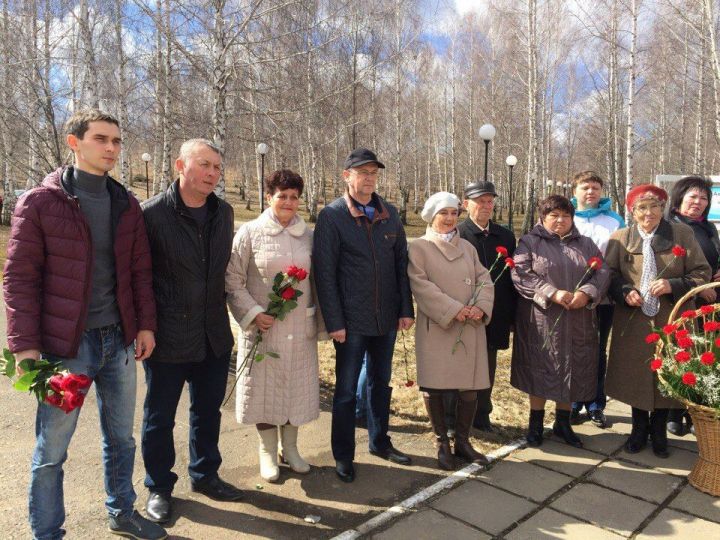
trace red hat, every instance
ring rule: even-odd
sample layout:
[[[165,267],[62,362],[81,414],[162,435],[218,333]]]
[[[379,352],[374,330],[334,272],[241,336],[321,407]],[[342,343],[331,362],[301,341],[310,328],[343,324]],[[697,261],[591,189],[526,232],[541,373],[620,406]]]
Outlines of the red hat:
[[[636,200],[646,194],[649,193],[657,197],[662,202],[666,202],[668,199],[668,195],[665,190],[652,184],[641,184],[631,189],[626,195],[626,205],[629,210],[631,210]]]

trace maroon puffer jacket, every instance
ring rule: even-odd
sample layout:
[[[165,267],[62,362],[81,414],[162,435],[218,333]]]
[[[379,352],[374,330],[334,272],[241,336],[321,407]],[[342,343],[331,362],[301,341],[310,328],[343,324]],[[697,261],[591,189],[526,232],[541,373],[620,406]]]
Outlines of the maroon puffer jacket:
[[[58,356],[72,358],[77,355],[90,302],[92,261],[93,255],[90,229],[67,180],[72,177],[72,168],[60,168],[46,177],[40,186],[25,193],[18,201],[13,215],[11,234],[8,244],[3,286],[7,315],[7,337],[10,350],[14,352],[35,349]],[[126,347],[135,339],[138,329],[156,331],[156,311],[153,293],[150,251],[143,218],[139,204],[120,184],[111,179],[108,183],[110,194],[117,282],[116,293]]]

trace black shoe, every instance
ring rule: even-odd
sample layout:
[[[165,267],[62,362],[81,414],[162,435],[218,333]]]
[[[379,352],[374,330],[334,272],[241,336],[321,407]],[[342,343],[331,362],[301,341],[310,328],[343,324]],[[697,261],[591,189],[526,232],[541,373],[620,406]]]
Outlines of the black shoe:
[[[336,473],[340,480],[344,482],[349,483],[353,482],[355,478],[355,472],[353,462],[349,460],[337,460],[335,469]]]
[[[625,451],[631,454],[635,454],[641,451],[647,444],[650,426],[648,412],[634,407],[632,409],[632,428],[631,433],[624,445]]]
[[[539,410],[531,410],[530,413],[529,427],[526,436],[526,440],[529,447],[539,447],[543,444],[544,421],[544,409]]]
[[[167,538],[167,533],[163,527],[143,517],[135,509],[131,512],[126,512],[116,516],[112,515],[109,516],[109,531],[114,534],[121,536],[138,540],[163,540]]]
[[[223,501],[237,501],[243,498],[243,492],[230,484],[221,480],[217,475],[205,481],[191,483],[191,491],[201,493],[214,500]]]
[[[598,410],[593,410],[588,413],[589,418],[594,425],[602,429],[607,428],[607,420],[602,410],[596,409]]]
[[[682,421],[667,421],[667,431],[677,436],[681,436],[685,435],[683,426]]]
[[[172,508],[171,497],[169,494],[151,491],[148,498],[145,509],[148,517],[151,521],[158,523],[164,523],[169,521]]]
[[[669,409],[657,408],[650,415],[650,436],[653,453],[657,456],[664,459],[669,457],[666,428],[667,428]]]
[[[367,429],[368,427],[367,419],[366,415],[361,417],[356,417],[355,420],[355,426],[358,428]]]
[[[380,451],[369,450],[371,454],[394,463],[404,465],[411,465],[411,458],[390,445],[387,449]]]
[[[567,444],[577,448],[583,448],[583,443],[574,432],[570,424],[570,411],[564,410],[556,410],[556,419],[553,425],[553,433],[564,440]]]
[[[574,407],[571,411],[570,418],[570,423],[573,425],[578,425],[582,423],[581,413],[580,409],[575,409]]]

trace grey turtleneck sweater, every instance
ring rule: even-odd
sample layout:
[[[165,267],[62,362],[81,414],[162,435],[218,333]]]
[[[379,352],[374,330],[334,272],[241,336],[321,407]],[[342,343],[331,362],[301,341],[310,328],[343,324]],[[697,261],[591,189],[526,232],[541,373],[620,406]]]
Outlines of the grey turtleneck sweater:
[[[91,233],[94,255],[92,274],[92,290],[88,315],[85,325],[86,329],[100,328],[120,322],[120,316],[116,300],[116,278],[114,257],[110,194],[107,187],[107,176],[98,176],[75,168],[72,181],[74,195],[78,198],[81,210],[88,222]]]

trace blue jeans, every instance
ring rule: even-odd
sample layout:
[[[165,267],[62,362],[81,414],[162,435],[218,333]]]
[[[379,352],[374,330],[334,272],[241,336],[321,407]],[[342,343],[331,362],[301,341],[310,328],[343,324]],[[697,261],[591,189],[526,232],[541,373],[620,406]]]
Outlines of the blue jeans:
[[[367,411],[368,395],[367,391],[368,387],[367,380],[367,354],[366,352],[362,362],[362,367],[358,379],[358,385],[356,395],[356,401],[355,416],[359,419],[363,419],[367,417]]]
[[[133,424],[136,396],[136,364],[134,358],[134,346],[124,347],[122,331],[118,324],[107,327],[85,331],[82,337],[77,356],[71,359],[46,356],[49,360],[62,361],[64,367],[72,373],[85,374],[92,378],[97,397],[102,436],[102,451],[106,497],[105,505],[109,513],[115,515],[132,511],[136,496],[132,482],[132,476],[136,444],[133,437]],[[29,518],[34,538],[39,540],[63,538],[65,531],[62,527],[65,519],[63,492],[63,465],[67,458],[67,450],[76,427],[81,407],[67,414],[55,407],[43,403],[38,405],[35,428],[37,441],[31,464],[31,482],[29,492]],[[95,441],[83,441],[89,445]]]
[[[176,458],[173,432],[177,408],[185,382],[189,382],[190,408],[189,448],[190,458],[188,469],[192,482],[201,483],[216,476],[222,461],[218,446],[221,418],[220,410],[226,389],[231,351],[216,358],[209,343],[206,348],[208,356],[200,363],[171,363],[152,361],[144,362],[147,391],[144,407],[144,416],[142,430],[142,451],[146,472],[145,485],[150,491],[171,494],[178,477],[172,470]]]
[[[390,400],[392,390],[389,385],[393,352],[396,335],[394,331],[388,334],[380,336],[365,336],[349,332],[343,344],[333,341],[336,351],[336,386],[333,401],[331,440],[333,455],[336,460],[353,460],[355,452],[355,414],[358,379],[365,353],[367,350],[368,418],[369,448],[373,451],[384,451],[391,445],[390,438],[387,434],[388,429]]]
[[[597,306],[596,310],[598,322],[599,338],[598,371],[597,375],[598,379],[596,396],[594,400],[582,403],[576,402],[572,404],[573,409],[582,410],[584,405],[588,412],[596,410],[604,410],[607,400],[604,389],[607,364],[607,346],[613,318],[614,306],[610,304],[603,304]]]

